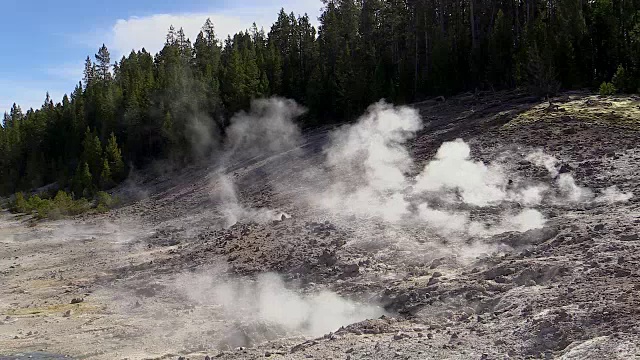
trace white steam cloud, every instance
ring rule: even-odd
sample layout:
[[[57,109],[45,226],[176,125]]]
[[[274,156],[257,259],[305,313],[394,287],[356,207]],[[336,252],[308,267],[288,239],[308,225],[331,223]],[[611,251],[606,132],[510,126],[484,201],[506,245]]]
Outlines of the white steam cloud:
[[[294,119],[305,113],[305,109],[292,100],[277,98],[253,100],[249,112],[241,112],[232,117],[230,126],[226,130],[225,150],[217,170],[212,174],[211,189],[212,196],[218,203],[220,211],[224,218],[224,227],[230,227],[240,221],[246,221],[262,223],[290,218],[290,215],[281,211],[264,208],[254,208],[244,204],[240,201],[237,188],[233,180],[233,175],[227,173],[227,165],[245,161],[256,162],[284,151],[295,149],[301,140],[301,132],[298,126],[294,123]]]
[[[451,240],[510,231],[524,231],[545,226],[544,216],[535,209],[526,209],[519,214],[504,214],[498,223],[484,223],[472,220],[466,208],[493,206],[505,201],[517,201],[526,206],[538,205],[542,200],[542,195],[546,188],[542,186],[508,189],[509,179],[501,166],[472,160],[470,146],[460,139],[442,144],[434,159],[426,164],[422,172],[414,178],[409,175],[416,167],[406,145],[423,126],[417,110],[406,107],[394,107],[382,102],[371,106],[365,115],[357,121],[355,125],[341,127],[333,132],[325,152],[326,157],[325,172],[319,171],[320,175],[328,179],[329,186],[311,197],[311,202],[332,214],[350,215],[368,218],[377,218],[387,222],[429,228],[435,233]],[[441,208],[441,204],[448,204],[448,208]]]
[[[199,159],[205,158],[213,150],[213,146],[218,143],[217,139],[215,136],[216,133],[215,124],[211,119],[205,116],[197,116],[189,119],[189,121],[186,126],[186,135],[191,145],[193,154]]]
[[[228,156],[240,156],[244,158],[256,156],[267,156],[291,149],[298,145],[301,140],[301,133],[299,127],[294,123],[294,119],[304,114],[306,110],[294,101],[280,98],[273,98],[269,99],[260,99],[252,101],[250,111],[246,112],[242,111],[232,117],[230,121],[231,123],[226,132],[227,136]]]
[[[199,276],[187,275],[178,278],[177,286],[194,301],[202,305],[221,306],[223,315],[228,319],[233,321],[263,323],[281,328],[291,335],[319,336],[336,330],[341,326],[368,319],[380,317],[386,313],[381,307],[362,303],[343,298],[337,294],[326,290],[305,294],[298,289],[288,287],[279,275],[271,273],[265,273],[258,276],[255,280],[226,278],[216,279],[212,276],[204,274]]]
[[[625,193],[620,191],[616,186],[612,186],[605,189],[599,196],[595,198],[595,202],[613,203],[620,202],[626,202],[633,198],[633,194],[629,192],[630,193]]]
[[[559,173],[559,167],[558,169],[559,160],[553,156],[549,155],[545,153],[540,149],[539,149],[527,155],[526,160],[536,165],[541,167],[545,167],[553,178],[557,177]]]
[[[485,206],[505,200],[506,196],[505,188],[507,181],[503,172],[498,165],[486,165],[481,162],[475,162],[470,159],[471,152],[470,147],[461,139],[452,142],[444,143],[437,152],[435,160],[428,163],[416,180],[415,190],[419,192],[438,192],[450,190],[458,191],[462,201],[467,204],[478,206]]]
[[[557,184],[561,195],[563,200],[566,201],[575,203],[584,202],[590,201],[594,196],[593,192],[590,189],[578,186],[576,183],[574,177],[570,174],[566,173],[558,176],[557,180]]]
[[[520,212],[515,214],[506,213],[502,215],[501,220],[496,224],[489,225],[478,222],[472,222],[469,227],[469,234],[476,236],[490,236],[513,231],[518,232],[525,232],[534,229],[539,229],[544,227],[546,223],[545,217],[538,211],[534,209],[525,209]]]
[[[428,204],[421,204],[418,208],[419,217],[424,223],[428,227],[437,234],[451,240],[458,238],[464,238],[470,236],[476,236],[485,237],[512,231],[519,232],[525,232],[534,229],[539,229],[544,227],[546,223],[544,215],[537,210],[533,209],[525,209],[517,213],[512,213],[508,212],[501,215],[500,219],[497,223],[493,223],[471,220],[470,213],[463,211],[447,211],[429,208]]]
[[[418,210],[419,218],[430,228],[441,236],[450,237],[458,237],[464,235],[473,225],[470,221],[470,214],[467,212],[452,212],[430,208],[425,202],[424,204],[419,205]]]
[[[415,110],[404,107],[398,109],[381,101],[370,107],[367,112],[355,125],[342,127],[331,134],[331,142],[325,150],[327,172],[321,175],[331,182],[331,186],[319,196],[313,198],[312,202],[321,207],[338,213],[380,218],[394,222],[399,221],[409,214],[408,204],[402,193],[409,183],[405,175],[413,166],[413,161],[405,145],[422,127],[419,115]]]
[[[535,185],[513,191],[509,193],[510,200],[514,201],[526,206],[532,206],[541,204],[543,202],[545,193],[549,190],[548,186],[544,185]]]
[[[327,166],[337,173],[347,172],[351,174],[361,175],[361,179],[353,179],[364,181],[364,184],[358,184],[358,187],[366,186],[378,191],[393,190],[401,190],[407,186],[405,174],[413,166],[413,161],[404,144],[410,139],[423,127],[418,114],[415,110],[406,107],[396,108],[384,102],[380,102],[370,107],[365,115],[354,125],[344,127],[332,134],[331,146],[326,149]]]
[[[221,214],[223,217],[223,227],[226,228],[230,227],[242,220],[259,223],[266,223],[272,221],[278,221],[286,218],[290,218],[289,214],[279,211],[266,208],[255,208],[245,206],[238,200],[237,189],[230,176],[222,173],[217,173],[211,183],[211,196],[218,202]]]
[[[626,193],[622,192],[615,186],[604,189],[599,194],[588,188],[580,186],[576,183],[575,179],[571,173],[560,173],[559,160],[555,157],[545,153],[539,149],[527,156],[526,160],[537,166],[544,167],[555,180],[558,192],[555,196],[555,203],[612,203],[629,201],[633,197],[633,193]],[[549,190],[548,188],[541,189],[540,195]]]
[[[332,215],[379,219],[388,223],[423,226],[444,237],[459,239],[471,236],[486,236],[511,231],[527,231],[545,226],[545,217],[533,207],[546,203],[566,203],[626,201],[632,197],[612,187],[597,195],[590,189],[577,185],[571,173],[561,173],[558,159],[539,150],[530,153],[525,159],[538,166],[544,167],[555,180],[554,184],[525,184],[511,179],[506,167],[499,163],[486,163],[472,159],[471,147],[461,139],[443,143],[432,160],[414,178],[415,164],[406,144],[423,128],[419,113],[410,107],[395,107],[382,101],[371,106],[355,124],[341,127],[331,132],[323,153],[324,161],[320,166],[305,170],[313,174],[315,183],[311,185],[297,178],[296,187],[301,189],[312,207],[322,209]],[[302,141],[301,131],[293,120],[306,111],[292,100],[276,99],[254,101],[249,112],[241,112],[232,119],[228,131],[226,159],[257,161],[288,151],[298,149]],[[231,176],[218,170],[217,187],[228,226],[242,220],[262,222],[282,219],[289,216],[277,210],[255,209],[241,205]],[[493,207],[509,202],[518,204],[525,208],[516,213],[508,211],[491,220],[472,219],[469,209]]]

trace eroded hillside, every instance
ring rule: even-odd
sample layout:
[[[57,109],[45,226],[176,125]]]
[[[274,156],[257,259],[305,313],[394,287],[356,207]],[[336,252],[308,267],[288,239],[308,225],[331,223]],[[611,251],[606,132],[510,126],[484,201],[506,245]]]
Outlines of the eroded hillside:
[[[631,97],[605,98],[579,93],[566,94],[547,103],[515,92],[490,95],[468,95],[401,108],[378,104],[352,125],[301,132],[291,121],[301,110],[284,100],[267,100],[233,121],[225,145],[212,161],[173,173],[150,169],[138,172],[115,192],[121,196],[139,199],[106,214],[45,223],[5,214],[1,230],[0,353],[7,356],[51,358],[67,355],[76,358],[241,358],[458,359],[531,358],[632,358],[639,355],[640,181],[639,119],[640,100]]]

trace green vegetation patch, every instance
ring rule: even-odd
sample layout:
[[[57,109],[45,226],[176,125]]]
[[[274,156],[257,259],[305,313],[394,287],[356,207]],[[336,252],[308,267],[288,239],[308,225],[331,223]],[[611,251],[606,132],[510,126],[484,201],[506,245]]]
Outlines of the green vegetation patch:
[[[584,97],[571,97],[568,101],[560,103],[550,103],[546,102],[536,105],[514,117],[511,121],[502,127],[506,129],[541,121],[546,122],[579,121],[583,121],[594,124],[603,124],[612,125],[630,128],[640,128],[640,99],[634,97],[624,96],[601,96],[593,95]]]
[[[69,216],[73,216],[88,212],[97,213],[105,212],[116,205],[118,201],[110,196],[109,194],[103,191],[98,192],[93,199],[89,200],[83,197],[78,199],[75,199],[65,191],[58,191],[55,197],[51,199],[35,194],[26,199],[22,192],[16,193],[14,202],[10,205],[10,210],[16,213],[34,214],[39,219],[59,219]]]

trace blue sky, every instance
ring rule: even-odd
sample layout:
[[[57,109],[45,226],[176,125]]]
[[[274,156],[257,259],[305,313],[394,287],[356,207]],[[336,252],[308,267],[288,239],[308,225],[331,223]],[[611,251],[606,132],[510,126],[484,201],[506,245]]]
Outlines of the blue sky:
[[[268,30],[275,19],[280,8],[297,13],[308,13],[316,24],[322,5],[321,0],[182,0],[178,1],[162,0],[112,0],[105,2],[66,0],[51,3],[40,0],[3,0],[0,6],[3,16],[0,38],[4,50],[0,51],[0,112],[7,111],[15,101],[26,111],[30,107],[37,108],[43,103],[47,90],[57,103],[65,93],[70,93],[81,78],[84,60],[88,54],[93,56],[102,43],[106,43],[112,53],[112,62],[134,49],[145,47],[154,53],[161,47],[169,25],[184,27],[186,34],[193,39],[206,18],[211,16],[220,38],[225,38],[227,34],[246,29],[254,22]]]

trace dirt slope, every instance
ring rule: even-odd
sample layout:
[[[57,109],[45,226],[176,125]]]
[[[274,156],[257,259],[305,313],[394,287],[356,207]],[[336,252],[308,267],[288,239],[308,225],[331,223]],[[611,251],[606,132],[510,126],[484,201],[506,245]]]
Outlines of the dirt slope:
[[[464,244],[453,244],[421,227],[382,223],[374,218],[349,218],[321,211],[300,200],[310,188],[299,186],[305,169],[321,165],[331,128],[307,132],[301,148],[272,156],[259,156],[230,163],[224,170],[238,187],[238,201],[250,209],[276,209],[278,221],[242,221],[226,229],[225,207],[216,196],[221,187],[215,166],[199,166],[173,174],[144,173],[117,192],[142,194],[144,198],[103,215],[53,222],[38,223],[4,214],[0,235],[0,358],[57,358],[65,355],[90,359],[202,358],[373,359],[492,359],[516,358],[619,359],[640,358],[640,129],[638,117],[640,100],[633,98],[602,99],[584,94],[565,94],[548,105],[516,92],[477,96],[461,96],[442,102],[416,104],[425,126],[408,145],[418,170],[432,158],[443,142],[463,138],[470,146],[475,160],[504,163],[514,178],[549,183],[549,172],[522,159],[539,147],[561,160],[561,172],[573,174],[578,185],[599,191],[614,185],[635,197],[623,202],[549,203],[536,207],[548,220],[543,228],[522,233],[510,231],[483,239],[487,252]],[[289,289],[306,297],[325,289],[361,305],[378,304],[384,316],[344,326],[321,337],[262,320],[251,311],[220,306],[211,282],[248,281],[265,272],[279,273]],[[472,215],[490,217],[505,209],[471,209]]]

